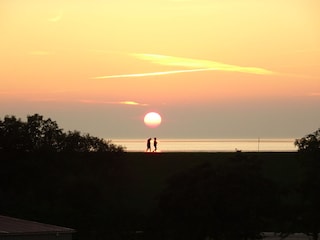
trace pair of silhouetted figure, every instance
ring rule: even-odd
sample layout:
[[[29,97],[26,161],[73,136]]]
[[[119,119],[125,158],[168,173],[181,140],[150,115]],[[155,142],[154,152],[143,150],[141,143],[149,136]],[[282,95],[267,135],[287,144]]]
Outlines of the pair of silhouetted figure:
[[[151,140],[152,140],[150,137],[147,141],[147,147],[146,152],[150,151],[151,153]],[[153,152],[157,151],[157,139],[155,138],[154,137],[153,146],[154,144],[154,148]]]

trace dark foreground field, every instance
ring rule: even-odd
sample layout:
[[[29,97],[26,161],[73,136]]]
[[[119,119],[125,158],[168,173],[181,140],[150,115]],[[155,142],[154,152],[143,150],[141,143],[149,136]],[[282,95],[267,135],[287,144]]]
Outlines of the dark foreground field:
[[[146,206],[152,207],[154,202],[154,198],[165,185],[166,181],[169,177],[182,171],[185,171],[199,165],[206,163],[216,164],[230,161],[231,159],[236,158],[239,154],[244,155],[250,159],[255,159],[261,162],[262,172],[266,177],[284,186],[295,184],[299,182],[301,172],[299,159],[296,152],[271,152],[249,153],[196,153],[198,152],[190,153],[180,153],[126,153],[123,159],[124,159],[127,173],[126,176],[130,177],[130,181],[128,184],[131,186],[132,196],[137,202],[137,206],[139,206],[140,199],[148,200],[142,204],[142,208],[146,210]]]
[[[150,217],[156,210],[158,206],[159,196],[166,187],[168,178],[180,174],[202,164],[223,165],[245,158],[259,163],[261,175],[275,183],[281,189],[289,190],[297,188],[301,182],[301,160],[297,152],[223,153],[187,153],[94,153],[78,154],[38,153],[34,154],[20,153],[2,153],[0,164],[0,214],[75,228],[79,232],[75,235],[75,239],[132,239],[145,237],[139,234],[149,226]],[[295,204],[297,197],[293,192],[282,196],[290,204]]]

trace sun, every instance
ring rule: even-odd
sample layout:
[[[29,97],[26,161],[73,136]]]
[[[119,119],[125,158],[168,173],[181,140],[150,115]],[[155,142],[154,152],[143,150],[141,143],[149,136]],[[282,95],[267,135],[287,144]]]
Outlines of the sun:
[[[161,123],[162,119],[160,115],[161,114],[159,114],[155,112],[150,112],[146,114],[144,118],[144,122],[146,126],[153,128],[158,127]]]

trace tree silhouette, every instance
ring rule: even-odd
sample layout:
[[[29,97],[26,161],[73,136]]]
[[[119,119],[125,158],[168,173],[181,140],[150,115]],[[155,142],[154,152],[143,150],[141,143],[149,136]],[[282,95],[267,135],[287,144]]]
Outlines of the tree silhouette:
[[[57,123],[49,118],[50,119],[44,119],[40,114],[36,114],[27,116],[27,121],[24,122],[14,116],[6,116],[3,121],[0,121],[0,150],[11,151],[38,152],[36,151],[67,152],[120,152],[125,151],[123,147],[112,144],[111,141],[106,141],[106,140],[91,136],[88,134],[82,134],[78,131],[69,131],[65,134],[59,127]]]
[[[304,137],[300,139],[296,139],[295,141],[295,145],[297,146],[299,151],[304,152],[309,152],[318,153],[320,150],[320,127],[319,129],[312,133],[307,135]]]
[[[299,189],[301,198],[302,199],[301,206],[300,222],[299,223],[302,227],[302,232],[310,236],[315,240],[319,239],[320,227],[320,191],[319,193],[320,185],[320,174],[319,176],[320,168],[320,128],[313,133],[309,134],[302,138],[295,141],[295,145],[299,147],[298,148],[300,154],[301,162],[301,168],[303,172],[302,181],[301,185]]]
[[[50,151],[60,151],[61,149],[60,143],[63,141],[63,134],[62,129],[59,128],[57,123],[49,118],[49,119],[44,120],[43,117],[37,114],[27,117],[27,122],[25,125],[25,129],[28,139],[26,142],[26,146],[27,150],[32,152],[41,150]]]
[[[25,124],[21,122],[21,120],[16,118],[15,116],[6,116],[3,121],[0,121],[0,149],[13,150],[22,150],[25,146],[25,140],[26,135],[24,126]]]

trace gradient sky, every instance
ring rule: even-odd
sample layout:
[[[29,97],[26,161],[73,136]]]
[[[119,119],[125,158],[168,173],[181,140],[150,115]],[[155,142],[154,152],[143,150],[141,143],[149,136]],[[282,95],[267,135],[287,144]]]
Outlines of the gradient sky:
[[[86,1],[64,0],[2,0],[0,4],[0,119],[7,115],[14,115],[25,121],[27,115],[38,113],[57,122],[65,130],[75,130],[110,139],[126,138],[214,138],[299,138],[320,128],[320,0],[270,0],[266,1],[246,0],[119,0],[115,1],[103,0]],[[158,111],[162,117],[162,125],[154,130],[146,127],[142,120],[148,111]]]

